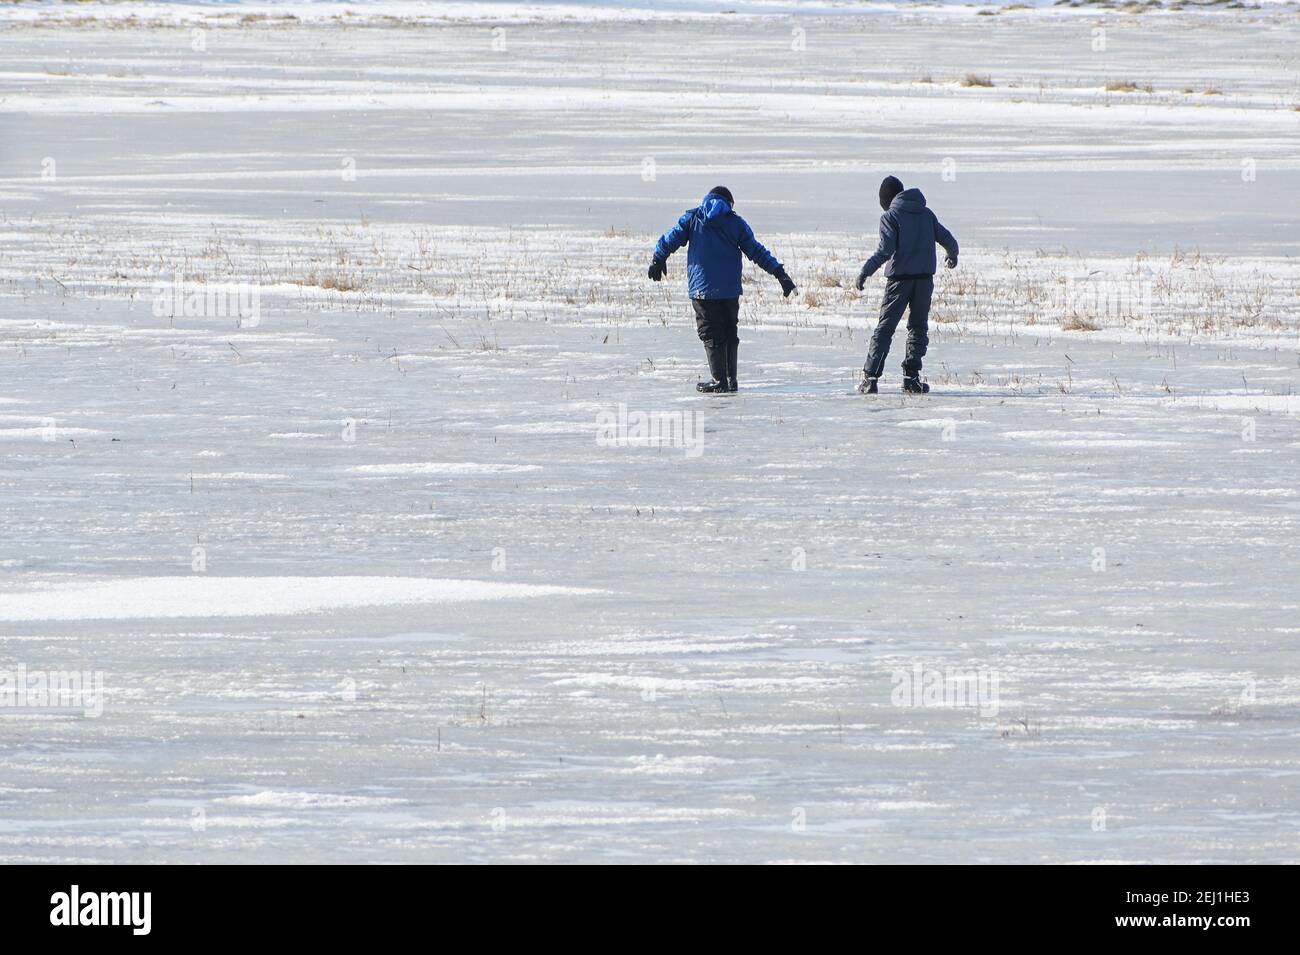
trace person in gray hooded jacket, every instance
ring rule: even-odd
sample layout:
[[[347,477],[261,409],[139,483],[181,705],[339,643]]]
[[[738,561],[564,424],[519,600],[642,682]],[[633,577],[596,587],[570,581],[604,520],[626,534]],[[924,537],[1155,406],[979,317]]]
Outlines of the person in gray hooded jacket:
[[[935,244],[942,245],[947,254],[945,262],[948,268],[956,268],[959,248],[956,239],[938,220],[918,188],[906,189],[897,178],[890,176],[883,180],[879,193],[880,205],[885,211],[880,220],[878,248],[864,265],[857,279],[857,289],[862,290],[867,279],[883,266],[887,281],[877,326],[872,336],[859,393],[876,394],[893,335],[905,311],[909,312],[906,353],[902,365],[904,373],[903,388],[904,392],[922,394],[929,391],[929,386],[920,380],[922,361],[928,347],[928,320],[933,289],[933,277],[937,266]]]

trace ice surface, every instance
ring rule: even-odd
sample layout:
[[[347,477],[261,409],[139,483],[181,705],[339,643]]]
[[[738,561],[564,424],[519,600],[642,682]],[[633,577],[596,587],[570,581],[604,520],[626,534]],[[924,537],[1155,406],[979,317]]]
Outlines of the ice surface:
[[[466,861],[1291,862],[1298,848],[1300,347],[1294,17],[1280,12],[1107,17],[1109,52],[1093,53],[1090,18],[1049,13],[729,19],[724,30],[669,18],[512,22],[499,52],[485,23],[291,22],[207,23],[205,52],[186,26],[22,25],[25,3],[0,28],[0,519],[0,859],[66,862]],[[852,394],[880,287],[850,288],[875,232],[875,182],[886,169],[920,184],[963,245],[961,269],[938,276],[927,398],[899,394],[896,352],[875,401]],[[653,238],[714,182],[730,183],[744,213],[802,286],[789,302],[763,274],[746,276],[738,396],[700,399],[692,388],[704,369],[677,258],[660,286],[643,278]],[[997,713],[956,701],[900,706],[892,691],[916,668],[998,677]],[[260,289],[258,319],[156,314],[155,298],[178,275],[201,288]],[[103,709],[8,703],[18,668],[27,674],[102,673]],[[700,431],[701,454],[667,440],[601,441],[598,421],[622,414]],[[960,87],[965,72],[992,73],[993,89]],[[1122,78],[1153,85],[1153,92],[1107,93]]]

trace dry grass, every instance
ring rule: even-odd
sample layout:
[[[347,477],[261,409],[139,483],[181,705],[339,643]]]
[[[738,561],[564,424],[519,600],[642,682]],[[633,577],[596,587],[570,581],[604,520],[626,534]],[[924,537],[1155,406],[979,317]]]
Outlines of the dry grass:
[[[1087,332],[1100,330],[1102,326],[1094,319],[1078,313],[1072,313],[1062,318],[1059,324],[1060,328],[1065,331],[1076,331]]]
[[[299,279],[294,280],[294,284],[306,287],[315,287],[344,292],[360,291],[366,288],[368,283],[360,274],[341,271],[330,273],[311,272]]]
[[[296,21],[299,19],[296,15],[288,14],[250,13],[240,16],[238,22],[242,25],[247,25],[264,23],[274,21],[282,23],[288,21]]]
[[[1153,87],[1151,83],[1139,84],[1130,80],[1112,81],[1105,84],[1105,92],[1132,93],[1141,92],[1150,93],[1154,92]]]
[[[1019,737],[1041,737],[1042,729],[1041,719],[1031,714],[1023,714],[1007,719],[998,718],[998,733],[1000,737],[1005,739]]]
[[[69,224],[51,225],[32,275],[56,294],[101,285],[149,300],[180,272],[187,285],[248,283],[290,300],[293,309],[384,311],[418,309],[449,319],[472,319],[485,329],[479,349],[494,350],[493,321],[589,321],[617,328],[645,322],[667,326],[691,321],[684,297],[685,263],[679,258],[664,283],[645,279],[644,253],[655,236],[602,229],[573,234],[574,255],[560,261],[550,255],[554,236],[542,231],[472,228],[413,228],[408,224],[286,222],[281,235],[270,237],[240,226],[201,226],[161,232],[139,224],[107,223],[93,237]],[[1121,328],[1149,335],[1275,336],[1292,343],[1300,334],[1300,266],[1283,262],[1251,267],[1192,249],[1175,248],[1169,256],[1136,255],[1128,259],[1082,259],[1065,252],[975,252],[965,267],[936,276],[932,322],[957,333],[999,329],[1045,336]],[[860,296],[854,288],[862,235],[795,236],[790,272],[801,289],[786,301],[771,278],[754,268],[745,269],[747,306],[762,318],[851,338],[873,324],[881,288],[878,279]],[[286,285],[308,290],[308,295],[289,294]]]
[[[991,88],[995,86],[991,76],[987,74],[983,74],[967,73],[960,82],[961,87],[968,87]]]

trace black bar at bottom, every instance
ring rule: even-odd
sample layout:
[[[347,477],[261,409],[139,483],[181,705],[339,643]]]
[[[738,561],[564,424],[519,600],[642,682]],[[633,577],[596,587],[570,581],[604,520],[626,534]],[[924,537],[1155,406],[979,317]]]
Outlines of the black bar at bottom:
[[[836,869],[841,886],[826,892],[825,877],[748,885],[733,873],[724,892],[656,890],[639,879],[619,887],[612,873],[602,877],[606,893],[598,896],[578,873],[571,888],[551,876],[544,892],[530,886],[493,885],[483,874],[453,875],[404,867],[26,867],[4,868],[0,907],[9,942],[63,935],[127,942],[193,940],[209,944],[238,941],[338,944],[349,941],[403,940],[414,928],[470,922],[483,907],[508,915],[487,928],[549,925],[577,929],[590,917],[592,931],[609,917],[655,928],[649,933],[689,931],[696,945],[709,922],[731,944],[748,932],[768,932],[776,919],[795,931],[803,918],[816,918],[819,931],[833,918],[867,937],[912,925],[921,950],[933,931],[936,950],[975,930],[1002,943],[1057,938],[1165,938],[1183,943],[1196,935],[1218,943],[1286,936],[1293,870],[1283,867],[892,867],[852,874]]]

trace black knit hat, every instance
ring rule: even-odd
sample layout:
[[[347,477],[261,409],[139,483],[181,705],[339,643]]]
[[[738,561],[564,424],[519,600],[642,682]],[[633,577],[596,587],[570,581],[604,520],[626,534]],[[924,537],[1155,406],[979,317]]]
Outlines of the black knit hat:
[[[710,194],[715,194],[721,196],[730,204],[734,206],[734,199],[729,189],[724,186],[715,186],[710,190]]]
[[[895,197],[904,190],[904,186],[900,180],[893,176],[888,176],[882,181],[879,191],[879,199],[882,209],[887,211]]]

